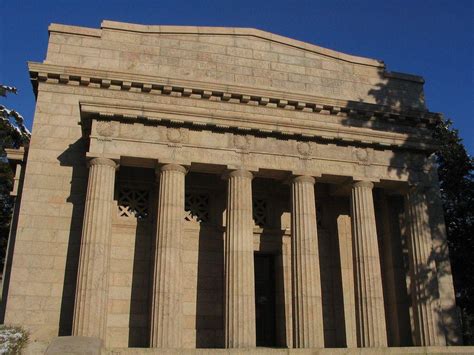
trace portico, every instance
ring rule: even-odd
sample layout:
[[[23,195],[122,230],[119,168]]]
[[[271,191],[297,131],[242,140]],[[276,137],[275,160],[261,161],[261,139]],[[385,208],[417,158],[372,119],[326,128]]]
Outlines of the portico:
[[[276,271],[281,279],[281,295],[275,295],[281,316],[274,327],[280,328],[274,345],[299,348],[324,348],[325,340],[334,346],[387,347],[390,336],[392,344],[413,341],[413,345],[440,345],[445,343],[436,312],[426,310],[439,304],[425,285],[436,283],[436,269],[429,260],[430,239],[418,236],[428,232],[428,211],[422,189],[413,187],[409,172],[402,168],[395,174],[381,164],[373,168],[369,162],[378,158],[383,163],[383,152],[368,145],[355,147],[333,144],[330,151],[323,151],[327,144],[309,136],[282,135],[276,136],[270,132],[235,132],[232,127],[192,126],[192,121],[177,122],[155,121],[142,109],[139,120],[131,108],[112,108],[96,103],[81,102],[83,128],[90,140],[88,156],[93,165],[100,160],[107,168],[115,164],[132,175],[135,168],[155,171],[157,193],[150,209],[157,217],[152,223],[158,232],[150,235],[155,246],[153,262],[148,271],[153,275],[149,329],[150,339],[142,341],[153,347],[178,348],[198,345],[198,335],[193,339],[185,321],[191,315],[183,315],[183,296],[184,280],[183,267],[187,228],[199,230],[197,238],[205,238],[205,228],[213,228],[221,247],[213,258],[222,258],[220,286],[215,288],[221,295],[214,305],[222,308],[216,318],[222,321],[222,328],[215,329],[210,342],[214,347],[247,348],[256,346],[256,310],[254,268],[254,252],[276,254],[281,260]],[[413,285],[411,302],[395,304],[396,314],[414,312],[413,339],[397,339],[392,335],[400,330],[387,328],[383,288],[394,290],[405,285],[382,280],[384,258],[394,257],[391,250],[381,256],[381,242],[377,236],[375,187],[383,194],[406,199],[404,205],[408,241],[405,247],[410,257],[406,270],[417,283]],[[331,268],[341,273],[338,280],[329,280],[332,297],[342,297],[344,284],[352,285],[354,298],[351,303],[340,303],[345,336],[325,330],[325,326],[336,321],[335,313],[324,319],[323,308],[337,307],[333,300],[331,306],[323,306],[320,249],[318,229],[337,246],[342,243],[344,227],[351,230],[352,260],[339,260]],[[339,200],[351,222],[345,227],[336,223],[340,215],[325,199]],[[325,217],[328,227],[317,226],[317,210],[332,214]],[[362,167],[354,177],[344,172],[344,163]],[[280,245],[278,252],[265,250],[265,239],[272,239]],[[192,192],[198,176],[205,187],[202,194]],[[266,181],[271,190],[263,184],[257,194],[253,188],[253,179]],[[119,212],[121,201],[109,194],[109,201]],[[318,186],[323,189],[323,199],[317,204]],[[108,230],[113,231],[114,218],[107,218]],[[383,223],[391,225],[393,216],[386,215]],[[117,177],[109,175],[107,186],[117,181]],[[419,276],[422,270],[429,270],[429,277]],[[285,159],[285,169],[274,165]],[[197,209],[199,198],[208,201]],[[195,297],[205,291],[196,286]],[[332,249],[328,256],[337,258],[337,253]],[[195,267],[206,260],[200,256]],[[185,206],[187,198],[195,201]],[[344,266],[351,272],[342,274]],[[126,118],[120,110],[128,110]],[[272,157],[278,151],[278,160]],[[339,175],[333,172],[339,166]],[[216,185],[205,181],[217,181]]]

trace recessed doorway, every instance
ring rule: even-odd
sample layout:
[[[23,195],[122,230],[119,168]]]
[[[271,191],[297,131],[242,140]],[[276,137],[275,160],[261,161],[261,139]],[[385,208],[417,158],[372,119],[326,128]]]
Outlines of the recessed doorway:
[[[275,280],[274,257],[273,255],[256,253],[254,256],[255,260],[255,292],[256,314],[256,342],[257,346],[272,347],[276,346],[275,292]]]

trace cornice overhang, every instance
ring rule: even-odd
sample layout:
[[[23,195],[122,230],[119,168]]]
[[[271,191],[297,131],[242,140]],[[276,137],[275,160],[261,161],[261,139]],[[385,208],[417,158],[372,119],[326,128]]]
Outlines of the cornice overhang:
[[[144,75],[121,72],[73,67],[33,62],[29,62],[30,77],[36,94],[38,82],[44,82],[68,85],[77,85],[119,90],[168,95],[175,93],[184,97],[198,97],[202,99],[217,99],[223,101],[230,101],[263,106],[273,105],[281,109],[293,109],[308,112],[324,113],[368,120],[386,121],[393,124],[420,127],[433,126],[441,119],[441,115],[424,110],[406,109],[398,109],[384,105],[319,97],[314,95],[294,94],[282,91],[248,87],[237,85],[231,85]]]

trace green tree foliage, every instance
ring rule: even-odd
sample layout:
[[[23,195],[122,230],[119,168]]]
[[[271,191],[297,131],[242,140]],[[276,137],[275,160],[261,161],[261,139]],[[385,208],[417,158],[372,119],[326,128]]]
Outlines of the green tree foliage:
[[[30,133],[24,124],[24,118],[16,111],[8,108],[0,103],[0,261],[3,266],[5,251],[9,233],[12,210],[13,210],[13,200],[10,195],[14,174],[6,158],[5,148],[18,148],[28,143],[30,138]],[[0,84],[0,97],[6,97],[7,93],[17,94],[16,88]]]
[[[437,154],[437,158],[441,192],[444,208],[450,253],[457,305],[461,310],[464,340],[465,344],[474,344],[474,169],[474,160],[468,154],[456,129],[452,128],[452,122],[448,120],[440,123],[435,132],[435,139],[441,144]]]

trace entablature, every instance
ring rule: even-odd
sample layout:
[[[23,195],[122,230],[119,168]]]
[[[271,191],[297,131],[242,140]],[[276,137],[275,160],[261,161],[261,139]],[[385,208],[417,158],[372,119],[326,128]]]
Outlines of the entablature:
[[[415,132],[409,131],[392,132],[364,127],[351,126],[341,119],[341,123],[319,121],[317,116],[312,116],[307,113],[300,113],[294,112],[290,115],[272,115],[266,110],[248,112],[224,110],[217,101],[212,109],[183,105],[178,106],[171,104],[154,104],[142,103],[138,106],[122,103],[99,102],[81,102],[81,111],[85,120],[83,129],[87,130],[87,118],[91,116],[114,117],[119,120],[131,122],[147,122],[154,125],[160,122],[184,126],[196,129],[216,131],[226,131],[286,139],[291,138],[328,144],[362,146],[377,149],[394,149],[424,151],[432,149],[431,141],[425,137],[429,135],[430,131],[426,129],[420,129]]]
[[[373,147],[354,144],[337,145],[302,135],[276,135],[238,127],[201,125],[189,124],[184,120],[156,119],[150,118],[143,109],[139,117],[129,114],[93,112],[94,104],[81,103],[82,114],[81,118],[85,136],[90,140],[88,156],[102,156],[129,162],[134,160],[167,163],[175,163],[193,167],[212,166],[220,166],[221,170],[241,167],[268,176],[308,175],[321,177],[321,181],[337,181],[331,177],[344,177],[378,182],[382,180],[404,182],[418,179],[424,175],[425,154],[419,152],[385,149],[374,149]]]

